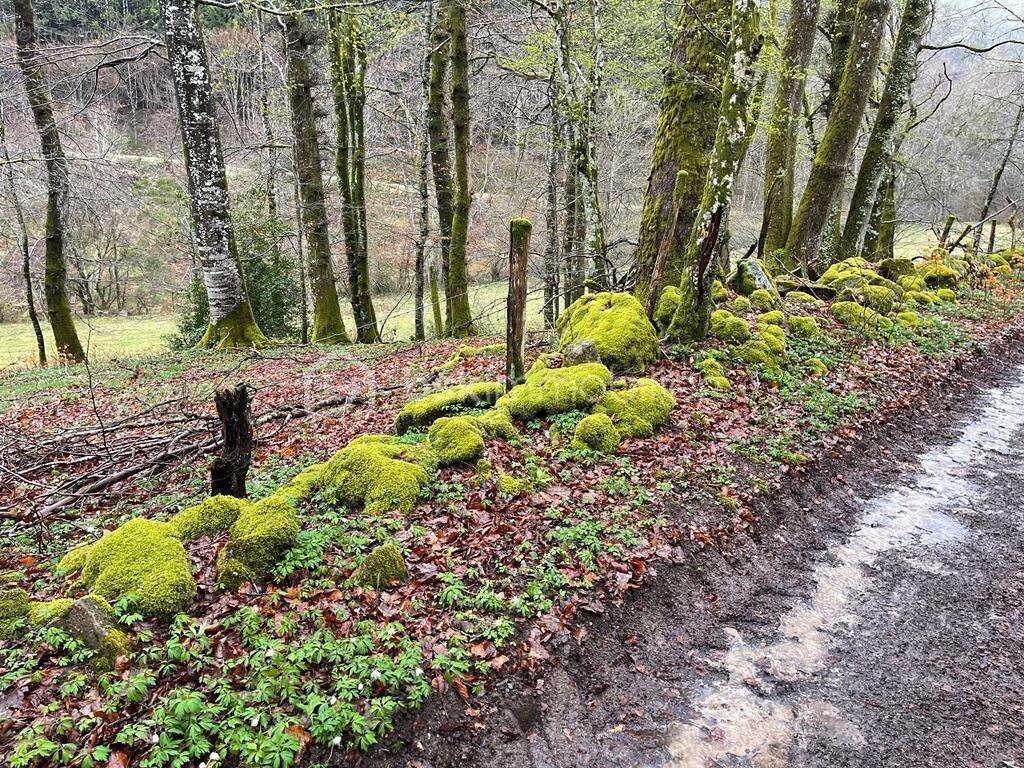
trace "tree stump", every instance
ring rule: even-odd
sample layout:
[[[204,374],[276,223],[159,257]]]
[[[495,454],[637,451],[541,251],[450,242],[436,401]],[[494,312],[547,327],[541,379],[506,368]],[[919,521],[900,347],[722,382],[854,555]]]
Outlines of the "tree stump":
[[[247,498],[246,477],[250,465],[253,442],[249,394],[245,383],[239,383],[233,388],[220,389],[215,395],[215,404],[221,425],[222,443],[221,455],[212,462],[210,469],[210,495],[227,495],[239,498]]]
[[[507,313],[506,356],[506,388],[509,389],[522,382],[525,376],[524,355],[525,329],[525,312],[527,281],[527,257],[529,252],[532,223],[526,219],[513,219],[510,223],[510,244]]]

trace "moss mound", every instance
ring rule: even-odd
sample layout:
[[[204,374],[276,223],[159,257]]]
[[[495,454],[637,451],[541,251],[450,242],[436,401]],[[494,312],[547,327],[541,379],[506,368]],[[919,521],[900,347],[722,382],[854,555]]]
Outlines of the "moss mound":
[[[0,590],[0,638],[9,636],[13,631],[18,620],[29,613],[32,605],[29,594],[26,590],[18,588]]]
[[[915,329],[919,327],[920,323],[920,319],[916,312],[910,311],[901,311],[895,315],[896,322],[906,328],[911,329]]]
[[[751,333],[746,320],[736,316],[726,310],[716,310],[711,314],[709,332],[712,337],[725,341],[743,341],[750,338]]]
[[[660,295],[655,309],[654,318],[654,322],[657,328],[663,332],[667,330],[678,307],[681,301],[681,293],[679,287],[670,285],[664,288]]]
[[[228,542],[218,555],[217,572],[220,581],[233,588],[243,581],[252,581],[264,577],[274,563],[297,542],[298,530],[298,518],[292,501],[276,494],[257,502],[246,505],[229,530]]]
[[[431,452],[423,447],[399,443],[396,438],[381,435],[357,438],[335,454],[324,466],[322,472],[322,483],[333,491],[340,503],[353,508],[364,507],[369,512],[412,509],[432,474]]]
[[[460,408],[482,408],[492,406],[504,391],[504,386],[496,382],[482,382],[459,385],[412,400],[405,404],[398,415],[395,426],[396,432],[400,435],[414,428],[426,427],[439,417],[450,414]]]
[[[910,259],[900,258],[888,258],[881,260],[878,264],[878,273],[891,280],[898,280],[898,278],[915,274],[915,265]]]
[[[798,290],[794,291],[791,291],[785,294],[785,301],[789,303],[800,304],[816,304],[818,300],[812,295],[803,291]]]
[[[896,300],[896,294],[890,289],[881,285],[871,285],[869,284],[859,289],[854,293],[854,297],[857,302],[869,307],[882,314],[887,314],[892,311],[894,305]]]
[[[80,584],[110,601],[130,592],[139,596],[139,610],[147,616],[169,616],[182,611],[196,596],[196,585],[190,571],[189,560],[176,531],[170,524],[137,518],[104,535],[97,542],[73,550],[57,565],[60,571],[68,572],[81,569]]]
[[[751,310],[751,301],[745,296],[738,296],[730,302],[730,308],[733,312],[740,313],[744,313]]]
[[[922,278],[928,287],[937,288],[954,288],[956,285],[961,275],[953,266],[939,261],[928,261],[918,266],[917,271],[918,276]]]
[[[251,502],[229,496],[219,495],[210,497],[197,504],[187,508],[172,517],[168,523],[182,541],[190,541],[205,535],[215,535],[230,527],[242,511]]]
[[[659,426],[667,420],[676,403],[675,399],[669,390],[652,379],[639,379],[628,389],[609,390],[601,401],[594,408],[594,413],[607,415],[612,418],[621,437],[645,437],[653,435],[655,427]]]
[[[890,331],[892,326],[892,321],[870,308],[851,301],[841,301],[833,304],[830,308],[831,315],[841,323],[849,327],[868,334],[880,331]]]
[[[915,274],[903,275],[895,279],[897,283],[905,292],[916,291],[924,291],[927,287],[923,278]]]
[[[483,455],[485,446],[482,431],[471,417],[441,417],[430,426],[428,437],[431,447],[437,455],[438,464],[442,466],[474,462]]]
[[[825,376],[828,372],[828,367],[819,357],[811,357],[805,363],[806,367],[813,376]]]
[[[956,294],[952,289],[946,288],[940,288],[934,291],[934,294],[941,302],[948,303],[956,301]]]
[[[507,410],[502,408],[492,408],[479,415],[471,417],[475,425],[489,437],[510,440],[517,438],[519,434]]]
[[[786,315],[780,310],[770,310],[757,315],[755,319],[757,323],[768,324],[779,326],[785,325],[786,319]]]
[[[712,284],[710,293],[713,303],[721,303],[728,300],[728,292],[724,284],[719,280],[714,280]]]
[[[394,542],[388,542],[373,549],[354,571],[350,578],[351,582],[357,585],[377,589],[388,586],[394,583],[402,583],[408,579],[408,572],[405,561],[400,551]]]
[[[585,417],[576,424],[571,445],[575,448],[592,450],[596,452],[607,454],[613,453],[618,446],[620,439],[620,434],[609,416],[604,413],[595,413]]]
[[[920,291],[913,290],[904,294],[904,301],[908,306],[925,305],[929,305],[939,303],[939,299],[934,293],[927,291]]]
[[[536,417],[576,410],[586,411],[601,401],[612,378],[610,370],[603,363],[586,363],[566,368],[542,369],[528,375],[524,383],[516,386],[498,400],[497,405],[514,418],[526,421]]]
[[[757,289],[749,295],[750,302],[755,307],[762,310],[770,310],[778,305],[778,296],[766,289]]]
[[[820,329],[816,319],[809,316],[804,316],[792,315],[788,321],[788,328],[793,335],[799,338],[812,338],[816,336],[820,333]]]
[[[572,343],[588,338],[595,343],[602,362],[611,369],[622,371],[640,371],[658,358],[659,344],[654,327],[648,319],[640,302],[632,294],[604,292],[583,295],[567,308],[555,325],[559,335],[559,347],[563,349]]]
[[[527,478],[499,473],[496,480],[496,487],[500,494],[507,496],[518,496],[530,493],[533,489],[532,483]]]
[[[740,362],[764,367],[769,373],[776,373],[780,372],[780,366],[775,354],[770,346],[761,338],[755,338],[732,348],[731,352],[734,358]]]
[[[34,626],[44,626],[64,616],[75,601],[69,598],[58,598],[54,600],[33,602],[27,615],[28,621]],[[96,600],[102,600],[102,598],[95,597]]]

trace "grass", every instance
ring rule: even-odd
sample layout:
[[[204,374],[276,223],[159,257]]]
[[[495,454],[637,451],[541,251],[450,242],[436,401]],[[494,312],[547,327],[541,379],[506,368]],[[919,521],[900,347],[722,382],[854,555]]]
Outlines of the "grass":
[[[134,357],[168,350],[167,337],[175,331],[177,319],[175,315],[164,314],[151,316],[84,318],[77,319],[79,335],[84,346],[88,341],[91,361],[97,361]],[[502,335],[505,330],[505,301],[508,283],[501,281],[470,286],[470,301],[478,333],[485,335]],[[411,293],[375,295],[375,307],[385,341],[404,341],[412,338],[414,331],[414,302]],[[23,321],[0,324],[0,370],[35,367],[37,359],[35,338],[30,321]],[[531,286],[526,309],[527,327],[538,330],[542,328],[543,295],[538,285]],[[433,321],[428,294],[425,315],[428,339],[433,336]],[[342,303],[346,325],[351,334],[355,326],[347,301],[343,298]],[[44,318],[43,322],[48,355],[54,355],[53,337]]]

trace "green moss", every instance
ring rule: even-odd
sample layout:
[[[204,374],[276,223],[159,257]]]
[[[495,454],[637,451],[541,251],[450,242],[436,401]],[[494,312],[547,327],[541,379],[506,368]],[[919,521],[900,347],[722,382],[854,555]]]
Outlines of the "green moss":
[[[223,495],[217,495],[206,499],[200,503],[187,508],[172,517],[168,522],[183,541],[190,541],[205,535],[215,535],[229,528],[235,521],[243,508],[249,503],[245,500]]]
[[[780,360],[785,358],[786,352],[786,342],[784,334],[781,334],[767,330],[769,328],[778,328],[779,331],[783,330],[777,326],[766,326],[766,330],[760,330],[754,334],[753,341],[759,341],[771,351],[773,358]]]
[[[435,420],[460,408],[476,408],[491,406],[504,393],[504,386],[496,382],[482,382],[459,385],[412,400],[404,405],[396,419],[396,432],[401,435],[413,428],[427,427]]]
[[[788,328],[793,335],[799,338],[812,338],[816,336],[820,333],[820,328],[815,318],[808,316],[804,316],[792,315],[788,321]]]
[[[646,437],[653,434],[655,427],[659,426],[667,420],[676,403],[675,399],[669,390],[652,379],[638,379],[631,388],[608,391],[600,403],[594,407],[594,413],[605,414],[611,417],[622,437]]]
[[[757,289],[750,294],[749,297],[752,305],[757,308],[763,310],[769,310],[777,306],[777,298],[769,291],[765,289]]]
[[[725,341],[743,341],[750,338],[751,333],[747,321],[726,310],[716,310],[710,316],[710,336]]]
[[[770,324],[777,326],[782,326],[786,321],[786,315],[780,310],[772,310],[758,314],[755,319],[757,323]]]
[[[471,418],[478,428],[482,430],[488,437],[510,440],[517,438],[519,434],[507,410],[495,407]]]
[[[497,405],[516,419],[527,421],[536,417],[566,412],[574,410],[586,411],[601,400],[612,378],[611,372],[602,363],[585,363],[567,368],[543,369],[528,375],[524,383],[516,386],[498,400]]]
[[[712,282],[711,293],[711,298],[714,303],[721,303],[728,300],[728,292],[726,288],[720,280],[716,280]]]
[[[34,626],[39,627],[44,626],[61,617],[66,614],[74,600],[67,598],[59,598],[48,601],[39,601],[33,603],[27,615],[29,623]]]
[[[898,285],[906,291],[922,291],[926,289],[926,285],[923,278],[915,274],[916,275],[903,275],[897,278],[896,278]]]
[[[771,348],[761,339],[753,339],[732,348],[732,354],[735,359],[743,363],[762,366],[775,373],[779,370],[779,364]]]
[[[91,544],[84,544],[75,547],[64,555],[58,563],[55,569],[58,574],[65,574],[81,570],[84,566]]]
[[[556,328],[559,333],[559,347],[563,349],[574,342],[584,339],[593,340],[603,363],[611,369],[623,371],[639,371],[657,359],[659,352],[659,342],[654,327],[648,319],[640,302],[632,294],[603,292],[583,295],[567,308],[557,321]]]
[[[20,588],[13,588],[9,589],[0,590],[0,621],[3,621],[20,618],[29,613],[31,605],[29,593],[25,590]]]
[[[668,285],[662,290],[657,303],[654,316],[654,321],[657,328],[663,332],[667,330],[678,307],[681,300],[681,293],[679,287],[672,285]]]
[[[785,294],[785,301],[789,303],[800,304],[815,304],[819,301],[812,294],[797,290],[795,291],[791,291]]]
[[[750,311],[751,307],[751,303],[749,298],[741,295],[736,297],[730,304],[730,308],[733,312],[740,313],[744,313]]]
[[[731,382],[724,376],[709,376],[705,378],[706,383],[712,388],[718,390],[727,390],[731,389]]]
[[[247,572],[247,580],[262,578],[286,550],[296,545],[298,533],[298,521],[295,508],[291,500],[275,495],[245,506],[229,530],[229,537],[226,545],[221,551],[224,559],[243,564]],[[218,579],[230,585],[231,578],[218,569]]]
[[[408,579],[408,571],[403,556],[395,543],[390,541],[373,549],[355,570],[350,578],[351,582],[360,586],[378,589],[389,586],[395,583],[402,583]]]
[[[699,361],[695,364],[695,368],[702,373],[705,377],[712,376],[725,376],[725,371],[724,366],[715,358],[708,357]]]
[[[356,439],[335,454],[323,467],[322,483],[332,490],[340,503],[353,508],[364,507],[367,511],[410,510],[418,500],[433,471],[429,458],[421,447],[401,444],[387,436],[373,436],[374,439]]]
[[[499,492],[506,496],[518,496],[527,494],[532,492],[533,488],[532,483],[526,478],[499,473],[496,482],[496,487]]]
[[[889,288],[879,285],[866,285],[858,290],[855,295],[858,302],[867,306],[882,314],[887,314],[892,311],[896,298],[894,292]]]
[[[169,616],[184,610],[196,596],[196,586],[191,574],[189,559],[175,529],[167,523],[137,518],[104,535],[96,542],[69,553],[58,567],[64,571],[74,570],[73,565],[81,564],[80,584],[109,600],[114,600],[129,592],[139,596],[138,610],[147,616]]]
[[[956,301],[956,295],[954,291],[948,288],[940,288],[934,291],[934,295],[942,302],[947,303]]]
[[[929,261],[918,266],[917,273],[925,282],[928,287],[933,287],[954,288],[960,277],[957,270],[947,264],[934,261]]]
[[[909,291],[904,294],[903,300],[910,306],[935,304],[939,302],[939,298],[931,292],[925,291]]]
[[[901,277],[915,274],[915,265],[910,259],[900,258],[888,258],[879,262],[878,267],[879,273],[890,280],[897,280]]]
[[[825,376],[828,372],[828,367],[819,357],[812,357],[805,361],[805,366],[813,376]]]
[[[585,417],[578,422],[575,428],[572,443],[573,448],[587,449],[606,454],[613,453],[617,448],[621,438],[611,418],[606,413],[595,413]]]
[[[851,301],[834,302],[830,308],[831,315],[841,323],[849,327],[869,334],[879,331],[889,331],[892,326],[892,321],[870,308]]]
[[[919,327],[920,323],[919,315],[912,311],[901,311],[895,315],[896,322],[906,328],[915,329]]]
[[[472,462],[482,456],[484,451],[483,433],[472,418],[456,416],[439,418],[431,425],[428,435],[431,448],[436,452],[438,465],[445,466]]]

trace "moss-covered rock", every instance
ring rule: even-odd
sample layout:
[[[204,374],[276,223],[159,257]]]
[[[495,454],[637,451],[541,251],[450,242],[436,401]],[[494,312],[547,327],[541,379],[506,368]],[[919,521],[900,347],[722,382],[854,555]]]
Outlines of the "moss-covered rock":
[[[27,615],[29,623],[37,627],[45,626],[64,615],[70,608],[74,601],[69,598],[58,598],[50,600],[33,602]],[[101,600],[103,598],[95,598]]]
[[[695,364],[695,368],[700,371],[706,384],[714,389],[723,390],[727,390],[731,388],[731,384],[725,374],[725,367],[716,359],[708,357],[701,360]]]
[[[622,371],[639,371],[657,359],[659,352],[659,342],[654,327],[648,319],[642,305],[632,294],[603,292],[584,295],[571,304],[558,319],[555,327],[559,333],[559,347],[563,348],[581,339],[592,339],[596,345],[602,362],[611,369]]]
[[[98,541],[71,551],[58,565],[58,571],[69,572],[81,568],[80,584],[108,600],[114,600],[131,592],[139,597],[138,610],[147,616],[169,616],[184,610],[196,596],[196,584],[191,574],[189,559],[176,530],[170,524],[137,518],[102,536]]]
[[[790,332],[795,336],[799,338],[812,338],[816,336],[820,333],[820,329],[816,319],[808,316],[791,315],[788,320],[788,327]]]
[[[786,339],[783,329],[778,326],[770,325],[766,325],[754,334],[753,339],[762,343],[770,350],[774,358],[778,361],[785,359],[787,345],[786,344]]]
[[[764,324],[769,324],[777,326],[781,326],[785,324],[786,320],[785,314],[780,310],[770,310],[757,315],[755,319],[757,323]]]
[[[400,443],[394,438],[386,436],[364,436],[355,440],[332,456],[322,470],[322,484],[331,489],[340,503],[353,508],[363,507],[369,512],[412,509],[433,472],[428,448]]]
[[[92,660],[92,665],[100,669],[111,669],[119,657],[128,655],[132,647],[131,638],[118,627],[112,608],[106,600],[95,595],[88,595],[77,600],[67,601],[68,605],[52,612],[52,616],[44,623],[57,627],[70,635],[97,654]]]
[[[495,407],[471,418],[474,424],[488,437],[510,440],[517,438],[519,434],[507,409]]]
[[[736,263],[735,267],[726,280],[727,285],[740,295],[749,296],[758,290],[764,290],[773,295],[778,295],[778,290],[775,283],[762,263],[758,259],[753,258],[743,259]]]
[[[857,302],[869,307],[882,314],[888,314],[892,309],[896,300],[896,296],[892,290],[884,286],[868,284],[854,293],[854,297]]]
[[[920,305],[924,306],[939,303],[939,299],[932,292],[926,291],[919,291],[913,290],[904,294],[903,300],[910,307]]]
[[[744,296],[737,296],[730,302],[729,306],[732,312],[743,313],[750,311],[752,307],[749,297]]]
[[[431,425],[428,434],[429,443],[437,456],[438,465],[443,466],[474,462],[483,455],[485,446],[482,432],[473,418],[457,416],[440,418]]]
[[[13,631],[17,621],[29,613],[31,606],[30,596],[26,590],[20,588],[0,589],[0,638],[8,637]]]
[[[654,318],[655,326],[662,332],[666,332],[679,305],[681,300],[681,293],[678,286],[670,285],[664,288],[660,295],[655,309]]]
[[[925,282],[928,287],[935,288],[939,287],[946,288],[955,288],[960,276],[957,270],[953,266],[942,262],[929,260],[918,266],[917,273]]]
[[[533,491],[533,487],[528,478],[515,476],[503,473],[499,473],[496,480],[496,488],[502,495],[509,496],[516,496],[525,495]]]
[[[909,329],[917,329],[920,324],[920,319],[916,312],[906,310],[896,313],[895,318],[896,322],[902,326]]]
[[[218,494],[208,498],[199,503],[185,509],[172,517],[168,522],[183,541],[190,541],[205,535],[215,535],[229,528],[235,521],[244,507],[250,503],[246,500]]]
[[[927,287],[923,278],[915,274],[903,275],[896,279],[897,283],[905,292],[918,291],[924,291]]]
[[[738,361],[745,364],[761,366],[769,372],[775,375],[780,369],[779,362],[771,348],[764,340],[755,338],[733,347],[731,351],[733,357]]]
[[[298,533],[298,521],[294,504],[288,499],[275,494],[245,507],[230,528],[228,541],[218,557],[217,568],[218,580],[232,588],[237,587],[239,580],[251,581],[265,577],[272,565],[278,561],[285,551],[296,544]]]
[[[355,570],[350,578],[351,582],[360,586],[380,589],[398,583],[404,583],[408,578],[408,571],[404,558],[395,543],[390,541],[373,549]]]
[[[728,291],[723,283],[719,280],[714,280],[711,289],[711,298],[714,303],[721,303],[727,301],[729,297]]]
[[[601,401],[593,409],[595,413],[608,415],[613,421],[621,437],[646,437],[652,435],[656,427],[666,422],[677,402],[669,390],[652,379],[638,379],[631,388],[609,390]]]
[[[915,267],[914,262],[909,259],[901,258],[889,258],[881,260],[878,264],[878,273],[891,280],[897,281],[899,277],[913,275],[915,274]]]
[[[850,301],[834,302],[830,308],[831,315],[841,323],[849,327],[868,334],[880,331],[886,332],[892,329],[892,321],[869,307]]]
[[[785,293],[784,300],[788,303],[804,305],[815,305],[819,300],[809,293],[798,290]]]
[[[592,450],[596,452],[608,454],[615,451],[620,441],[621,437],[611,418],[606,413],[595,413],[585,417],[578,422],[575,428],[572,443],[573,448]]]
[[[712,337],[725,341],[743,341],[750,338],[751,332],[746,320],[733,314],[726,310],[716,310],[711,314],[709,332]]]
[[[779,299],[778,295],[764,289],[757,289],[748,296],[753,307],[763,310],[770,310],[779,305]]]
[[[956,302],[956,294],[952,289],[946,288],[940,288],[934,291],[934,294],[938,299],[940,301],[945,303]]]
[[[825,376],[828,372],[828,367],[819,357],[812,357],[805,361],[805,366],[813,376]]]
[[[497,406],[505,410],[513,418],[526,421],[537,417],[576,410],[587,411],[604,397],[605,392],[612,379],[612,374],[604,364],[590,363],[566,368],[544,369],[528,375],[524,383],[516,386],[498,400]]]
[[[396,432],[400,435],[412,429],[428,427],[435,420],[444,415],[452,415],[460,408],[485,408],[493,405],[504,392],[504,385],[496,382],[479,382],[459,385],[423,396],[410,401],[403,406],[396,420]]]

